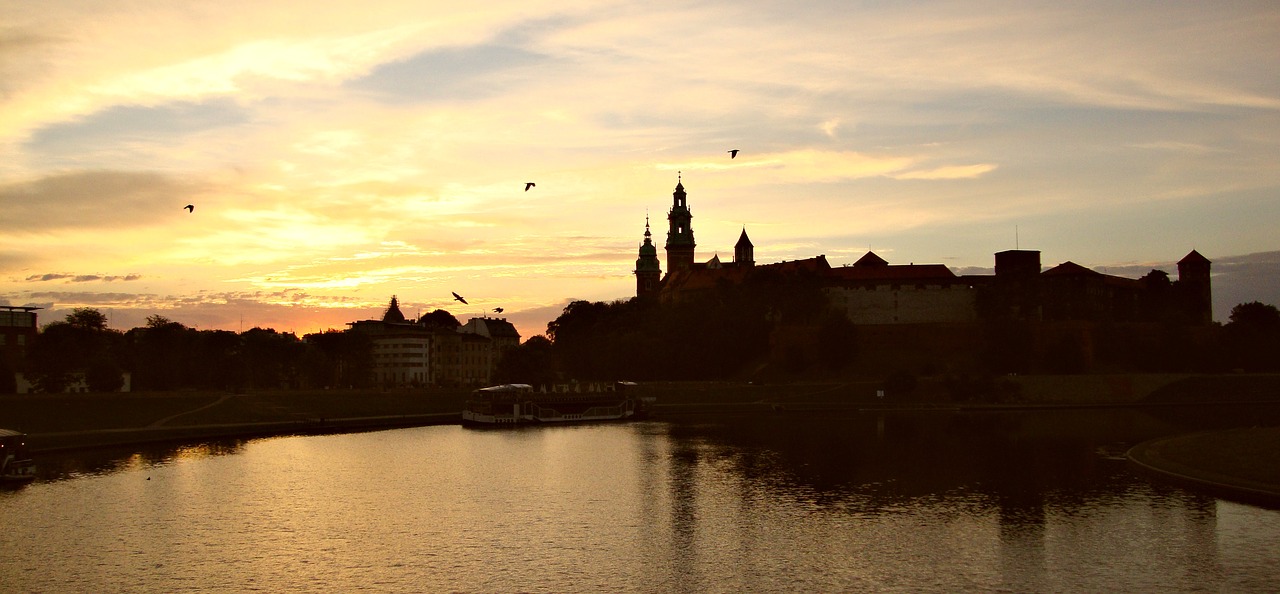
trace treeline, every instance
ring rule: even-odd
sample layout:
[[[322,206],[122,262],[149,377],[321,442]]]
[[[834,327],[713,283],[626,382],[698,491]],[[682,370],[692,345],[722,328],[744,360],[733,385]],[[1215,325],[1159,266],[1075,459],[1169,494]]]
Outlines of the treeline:
[[[664,380],[710,380],[732,378],[766,364],[771,352],[775,329],[780,326],[812,329],[821,345],[810,355],[797,355],[797,366],[807,368],[812,364],[837,369],[852,358],[855,345],[853,325],[842,315],[831,310],[816,278],[792,273],[784,282],[772,271],[758,272],[740,284],[724,283],[674,303],[664,304],[646,298],[605,302],[574,301],[549,325],[546,337],[535,337],[505,354],[498,367],[497,381],[543,383],[566,379],[624,378],[639,381]]]
[[[1232,311],[1229,323],[1199,326],[1182,323],[1122,325],[1096,324],[1083,334],[1078,324],[1039,324],[986,320],[973,326],[975,357],[960,352],[955,359],[871,369],[859,365],[859,352],[871,346],[860,344],[858,328],[829,306],[817,283],[789,277],[785,283],[759,276],[739,285],[723,285],[672,305],[637,299],[609,302],[573,301],[548,327],[547,337],[535,337],[505,355],[498,367],[498,381],[540,383],[570,379],[623,378],[637,380],[713,380],[754,377],[764,369],[769,376],[797,377],[834,373],[853,368],[865,376],[895,379],[895,391],[903,391],[919,374],[989,379],[1012,373],[1159,372],[1280,372],[1280,309],[1258,302],[1239,304]],[[976,368],[951,365],[960,360],[977,361]]]
[[[77,308],[63,320],[46,325],[28,347],[24,369],[7,371],[23,371],[36,392],[63,392],[81,373],[90,392],[114,392],[123,386],[125,371],[131,374],[131,389],[137,391],[191,389],[232,390],[341,386],[367,387],[372,377],[372,351],[368,337],[360,333],[333,331],[309,335],[303,340],[292,334],[257,327],[240,333],[221,330],[197,330],[157,315],[148,318],[145,326],[124,332],[108,329],[106,316],[94,308]],[[15,392],[12,372],[2,374],[9,385],[0,385],[0,391]]]
[[[1280,372],[1280,309],[1256,301],[1235,306],[1227,324],[1207,326],[1172,324],[1140,331],[1098,324],[1086,342],[1073,333],[1047,338],[1030,326],[982,321],[975,328],[981,364],[979,369],[948,369],[947,363],[869,369],[858,366],[861,349],[858,328],[831,307],[816,280],[793,274],[784,279],[758,273],[740,284],[723,283],[672,305],[642,299],[608,302],[572,301],[548,327],[546,336],[535,336],[505,353],[496,370],[495,382],[547,383],[568,380],[629,379],[639,381],[723,380],[756,377],[763,371],[770,377],[841,373],[853,368],[860,374],[894,379],[895,391],[907,391],[915,375],[958,373],[981,378],[1016,373],[1150,372]],[[108,329],[103,313],[83,307],[44,327],[28,347],[24,369],[0,369],[0,392],[15,392],[12,371],[23,371],[38,392],[62,392],[81,373],[90,392],[118,391],[129,371],[134,391],[189,389],[233,390],[320,387],[371,387],[373,374],[372,344],[365,333],[332,330],[303,337],[258,327],[244,332],[193,329],[158,315],[149,317],[145,326],[124,332]]]

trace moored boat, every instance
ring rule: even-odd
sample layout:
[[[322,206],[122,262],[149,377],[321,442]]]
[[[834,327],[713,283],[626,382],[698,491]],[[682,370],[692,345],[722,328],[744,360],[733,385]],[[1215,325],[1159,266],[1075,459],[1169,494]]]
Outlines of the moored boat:
[[[28,453],[26,443],[26,435],[20,432],[6,429],[0,429],[0,482],[7,485],[27,483],[35,479],[35,465]]]
[[[635,392],[636,383],[619,381],[617,382],[555,384],[535,387],[529,384],[505,384],[478,389],[470,396],[462,413],[463,424],[491,426],[549,423],[608,421],[642,418],[648,414],[655,399],[651,397],[641,397]]]

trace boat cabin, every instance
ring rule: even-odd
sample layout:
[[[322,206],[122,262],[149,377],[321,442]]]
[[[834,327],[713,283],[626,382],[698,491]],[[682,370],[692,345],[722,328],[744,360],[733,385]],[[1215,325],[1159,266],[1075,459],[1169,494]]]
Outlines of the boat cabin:
[[[35,467],[27,449],[26,434],[8,429],[0,429],[0,481],[6,482],[24,482],[35,478]]]

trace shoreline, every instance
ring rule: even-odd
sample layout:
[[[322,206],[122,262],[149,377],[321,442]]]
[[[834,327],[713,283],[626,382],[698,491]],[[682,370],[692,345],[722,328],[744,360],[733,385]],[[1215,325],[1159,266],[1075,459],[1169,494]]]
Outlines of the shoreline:
[[[1133,447],[1126,454],[1129,463],[1141,471],[1185,487],[1209,493],[1220,498],[1280,510],[1280,427],[1254,427],[1176,435],[1147,441]]]
[[[29,395],[0,395],[0,427],[27,432],[30,451],[36,455],[154,444],[244,439],[292,435],[316,435],[462,423],[460,412],[470,389],[421,389],[417,390],[340,390],[259,392],[255,393],[193,392]],[[1021,384],[1020,398],[1006,402],[955,401],[943,394],[943,383],[930,378],[909,396],[881,398],[876,393],[883,383],[871,380],[794,382],[763,385],[738,382],[657,382],[641,384],[641,394],[658,398],[655,412],[658,419],[703,415],[780,415],[795,416],[886,411],[936,413],[1026,412],[1129,408],[1280,406],[1280,376],[1115,376],[1024,376],[1005,379]],[[1125,456],[1135,468],[1152,476],[1224,498],[1280,510],[1280,427],[1243,429],[1164,437],[1134,446]]]
[[[294,435],[319,435],[451,424],[460,424],[460,413],[425,413],[427,414],[340,418],[335,419],[321,418],[291,421],[274,421],[204,425],[143,427],[54,432],[28,434],[29,440],[37,442],[29,450],[34,454],[57,453],[126,446],[228,439],[248,439]]]

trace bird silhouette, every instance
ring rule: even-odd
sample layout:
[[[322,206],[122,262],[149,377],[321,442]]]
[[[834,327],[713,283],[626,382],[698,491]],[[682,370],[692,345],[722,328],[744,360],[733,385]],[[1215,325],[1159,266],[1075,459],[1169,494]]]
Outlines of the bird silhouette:
[[[501,313],[505,310],[501,307],[497,307],[499,308],[494,308],[494,310],[493,311],[497,313]]]
[[[451,292],[455,300],[460,302],[464,304],[468,304],[466,300],[455,292]]]
[[[526,193],[530,188],[535,187],[536,184],[533,182],[527,182],[525,188]]]
[[[737,154],[740,151],[737,149],[733,149],[728,151],[731,155],[731,159],[735,158]]]
[[[194,212],[194,206],[193,204],[189,204],[184,207],[184,208],[190,212]]]

